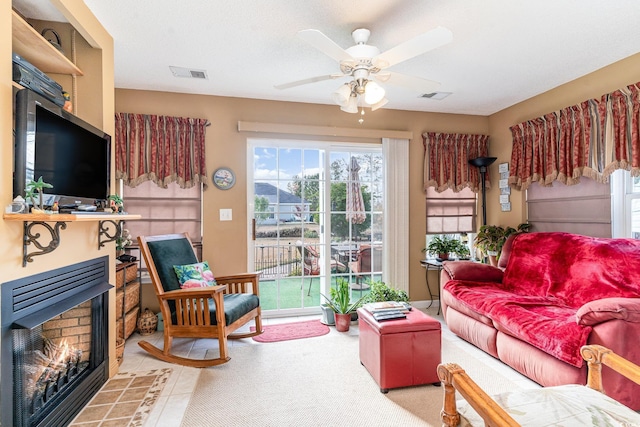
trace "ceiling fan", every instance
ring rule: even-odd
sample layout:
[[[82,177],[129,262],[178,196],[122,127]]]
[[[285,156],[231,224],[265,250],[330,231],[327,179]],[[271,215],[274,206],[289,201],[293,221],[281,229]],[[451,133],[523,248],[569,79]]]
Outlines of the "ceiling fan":
[[[318,76],[278,85],[274,88],[286,89],[326,80],[350,77],[352,78],[332,94],[332,98],[345,112],[358,113],[358,106],[367,106],[375,110],[386,104],[385,91],[376,81],[403,87],[423,93],[432,93],[441,84],[434,81],[388,71],[387,68],[449,43],[453,37],[451,31],[442,27],[438,27],[381,53],[377,47],[367,44],[370,34],[368,29],[360,28],[353,31],[352,36],[356,44],[346,49],[342,48],[319,30],[309,29],[298,32],[297,36],[335,60],[339,62],[340,73]]]

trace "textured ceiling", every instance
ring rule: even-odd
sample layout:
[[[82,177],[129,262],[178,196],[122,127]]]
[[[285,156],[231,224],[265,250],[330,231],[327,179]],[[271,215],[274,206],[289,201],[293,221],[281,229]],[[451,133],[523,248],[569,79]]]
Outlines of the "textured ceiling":
[[[115,82],[117,88],[126,88],[327,104],[332,104],[330,96],[346,79],[325,81],[285,90],[276,90],[273,85],[339,72],[335,61],[296,37],[297,31],[313,28],[321,31],[343,48],[353,46],[351,31],[363,27],[371,30],[370,44],[384,51],[438,26],[446,27],[454,33],[451,43],[389,68],[393,71],[440,82],[439,91],[454,93],[442,101],[419,98],[420,93],[384,84],[390,102],[383,108],[435,112],[488,115],[596,70],[640,51],[640,1],[632,0],[303,0],[84,0],[113,37],[115,45]],[[48,0],[14,0],[14,4],[27,16],[56,19],[55,12],[46,17]],[[173,77],[169,65],[207,71],[208,81]]]

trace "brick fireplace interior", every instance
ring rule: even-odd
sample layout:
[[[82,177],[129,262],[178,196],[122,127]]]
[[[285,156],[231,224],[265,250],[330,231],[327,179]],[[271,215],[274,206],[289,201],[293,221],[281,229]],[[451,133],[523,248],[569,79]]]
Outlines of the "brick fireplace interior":
[[[2,380],[0,387],[1,426],[25,427],[67,425],[108,379],[108,290],[113,286],[108,283],[109,260],[106,256],[2,284],[0,301],[2,305],[0,326],[1,330],[0,365]]]

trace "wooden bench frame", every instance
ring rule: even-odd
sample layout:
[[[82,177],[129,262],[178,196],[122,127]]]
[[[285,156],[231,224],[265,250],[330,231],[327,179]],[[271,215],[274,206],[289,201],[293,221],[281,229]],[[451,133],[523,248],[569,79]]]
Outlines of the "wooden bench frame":
[[[484,421],[486,427],[520,427],[518,423],[467,375],[465,371],[455,363],[439,364],[437,369],[438,375],[444,387],[444,398],[441,416],[443,427],[456,427],[460,422],[460,416],[456,404],[456,390],[473,408]],[[588,366],[588,376],[586,386],[603,393],[601,372],[603,364],[640,385],[640,366],[633,363],[616,354],[608,348],[598,345],[588,345],[581,348],[581,354]]]

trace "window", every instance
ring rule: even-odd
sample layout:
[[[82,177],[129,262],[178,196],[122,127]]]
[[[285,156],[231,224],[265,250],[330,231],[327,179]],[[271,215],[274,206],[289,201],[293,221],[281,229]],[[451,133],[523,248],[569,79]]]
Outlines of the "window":
[[[455,193],[450,189],[444,191],[440,193],[436,192],[434,187],[428,187],[426,194],[426,219],[427,223],[426,228],[427,233],[425,241],[425,248],[429,245],[431,239],[435,236],[443,236],[452,237],[460,240],[466,245],[473,243],[473,234],[469,234],[475,232],[476,218],[476,193],[469,188],[465,188],[459,192]],[[435,258],[435,255],[425,254],[427,258]],[[469,247],[471,254],[473,248]]]
[[[175,182],[168,184],[168,188],[162,188],[151,181],[146,181],[135,187],[122,186],[122,192],[125,210],[132,214],[139,214],[143,217],[139,220],[127,222],[124,227],[129,230],[134,242],[128,250],[132,255],[137,256],[141,263],[140,268],[145,278],[145,268],[138,249],[137,236],[143,236],[187,232],[195,247],[199,259],[201,259],[202,233],[202,186],[198,185],[188,189],[182,189]]]
[[[475,232],[476,216],[476,194],[470,188],[465,188],[459,192],[455,193],[451,190],[446,190],[440,193],[436,192],[434,187],[428,187],[426,195],[426,216],[427,224],[426,226],[427,234],[446,234],[448,233]]]
[[[612,229],[613,237],[628,237],[640,239],[640,177],[632,177],[629,171],[623,170],[616,170],[611,176],[612,224]]]

